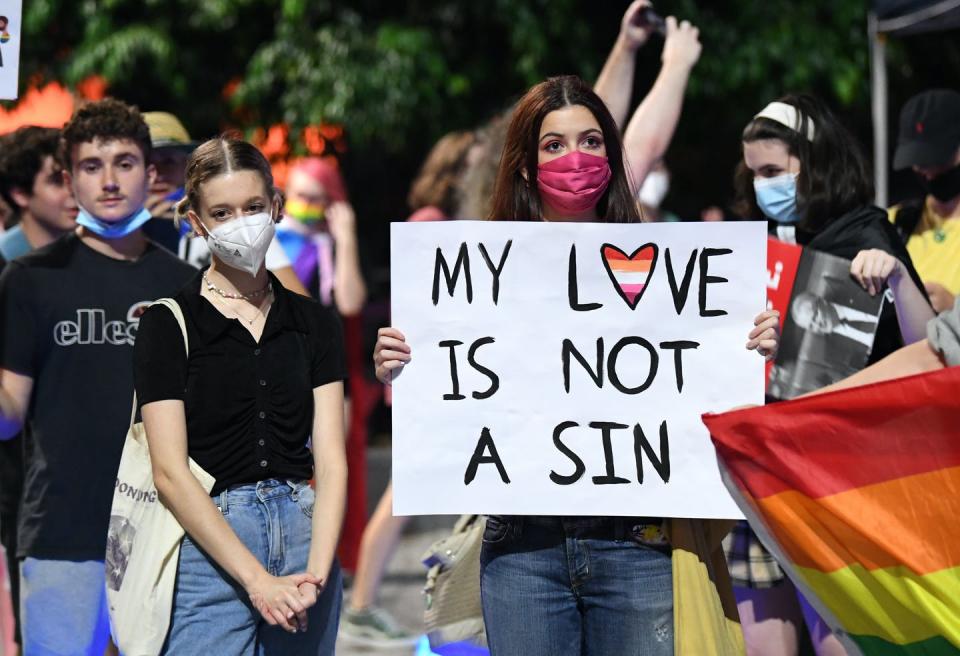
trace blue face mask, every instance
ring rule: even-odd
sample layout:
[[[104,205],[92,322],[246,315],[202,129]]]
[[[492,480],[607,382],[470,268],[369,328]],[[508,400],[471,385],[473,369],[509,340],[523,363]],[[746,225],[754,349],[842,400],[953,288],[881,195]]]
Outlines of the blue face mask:
[[[780,223],[796,224],[801,218],[797,208],[797,191],[796,182],[797,174],[787,173],[771,178],[755,178],[753,183],[758,207],[768,217]]]
[[[151,217],[149,210],[143,208],[124,219],[114,222],[105,222],[95,217],[81,207],[78,212],[76,220],[77,224],[105,239],[116,239],[124,237],[132,233],[144,225]]]

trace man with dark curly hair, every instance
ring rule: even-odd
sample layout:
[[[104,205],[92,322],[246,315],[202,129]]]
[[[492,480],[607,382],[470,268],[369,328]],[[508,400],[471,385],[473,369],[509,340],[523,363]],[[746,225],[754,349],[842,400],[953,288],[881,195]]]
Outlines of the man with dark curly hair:
[[[64,181],[62,168],[57,160],[60,130],[46,127],[25,126],[8,135],[0,152],[0,195],[13,212],[15,225],[0,236],[0,253],[6,261],[10,261],[35,249],[46,245],[74,228],[77,211],[72,192]]]
[[[13,260],[0,277],[0,439],[6,439],[23,429],[25,478],[17,553],[20,562],[22,639],[25,654],[85,655],[102,653],[109,635],[105,591],[104,556],[115,479],[129,418],[133,386],[131,357],[140,314],[156,298],[173,295],[196,271],[145,238],[141,227],[151,216],[143,207],[154,172],[148,164],[151,136],[137,109],[111,98],[81,106],[63,129],[59,147],[63,173],[78,206],[77,229],[30,254]]]

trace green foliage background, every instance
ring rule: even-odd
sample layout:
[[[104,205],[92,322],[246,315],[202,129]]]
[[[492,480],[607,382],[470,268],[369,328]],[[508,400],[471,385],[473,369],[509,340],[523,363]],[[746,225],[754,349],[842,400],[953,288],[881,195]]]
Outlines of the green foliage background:
[[[405,217],[405,191],[432,142],[447,131],[478,126],[546,75],[572,73],[595,79],[616,36],[627,0],[603,2],[584,0],[411,0],[407,2],[310,0],[29,0],[25,6],[21,80],[60,80],[73,85],[92,73],[108,79],[110,93],[148,109],[163,109],[179,114],[195,137],[208,137],[229,126],[247,129],[283,121],[295,128],[323,121],[344,125],[349,145],[344,164],[373,261],[385,261],[386,221]],[[866,145],[870,139],[869,74],[865,0],[659,0],[657,11],[688,19],[701,28],[704,52],[691,80],[683,118],[667,160],[675,175],[668,204],[682,215],[694,218],[704,205],[728,201],[740,127],[768,101],[787,91],[805,90],[820,94],[834,106]],[[930,85],[955,85],[960,71],[960,43],[955,32],[890,41],[891,117],[909,95]],[[656,37],[640,52],[634,98],[639,99],[657,74],[661,41]],[[222,91],[232,81],[242,81],[228,102]]]

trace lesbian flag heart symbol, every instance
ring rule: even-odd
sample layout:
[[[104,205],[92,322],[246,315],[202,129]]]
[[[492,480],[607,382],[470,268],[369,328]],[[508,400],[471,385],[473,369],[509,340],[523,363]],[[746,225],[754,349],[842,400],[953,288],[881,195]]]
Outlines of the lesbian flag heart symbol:
[[[658,246],[653,243],[647,243],[628,255],[620,249],[610,244],[603,244],[601,248],[601,254],[604,265],[616,290],[631,309],[635,309],[640,300],[654,270],[658,257]]]

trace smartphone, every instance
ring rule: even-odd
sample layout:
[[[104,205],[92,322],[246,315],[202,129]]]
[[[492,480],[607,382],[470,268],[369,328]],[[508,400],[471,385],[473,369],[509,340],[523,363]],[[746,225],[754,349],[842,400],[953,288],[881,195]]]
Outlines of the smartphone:
[[[635,14],[632,21],[634,25],[642,27],[647,27],[664,36],[666,31],[664,19],[659,16],[653,8],[649,6],[645,6]]]

